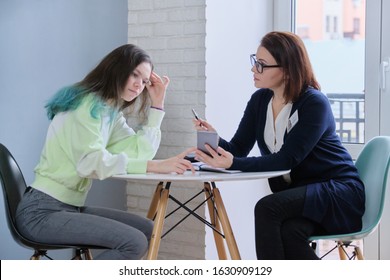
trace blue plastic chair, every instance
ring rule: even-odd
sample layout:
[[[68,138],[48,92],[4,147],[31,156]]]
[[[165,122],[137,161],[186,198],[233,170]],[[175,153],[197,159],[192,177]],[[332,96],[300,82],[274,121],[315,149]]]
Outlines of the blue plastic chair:
[[[360,176],[365,185],[366,203],[366,209],[363,218],[363,223],[362,230],[346,234],[311,236],[310,241],[315,242],[319,240],[333,240],[337,242],[336,246],[320,258],[324,257],[331,251],[338,248],[340,259],[364,259],[361,249],[355,245],[351,245],[351,241],[360,240],[371,234],[376,229],[380,222],[384,206],[387,180],[390,164],[390,137],[386,136],[377,136],[367,142],[356,160],[356,166]],[[345,248],[350,245],[354,247],[352,256],[349,256]]]

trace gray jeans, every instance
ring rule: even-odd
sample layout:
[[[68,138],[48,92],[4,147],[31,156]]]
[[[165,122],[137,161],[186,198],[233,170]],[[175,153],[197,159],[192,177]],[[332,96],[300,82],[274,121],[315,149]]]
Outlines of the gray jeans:
[[[114,260],[127,259],[140,259],[145,255],[152,232],[153,224],[151,220],[123,211],[113,209],[93,207],[88,206],[82,207],[77,207],[65,204],[42,192],[30,187],[23,197],[18,207],[16,220],[18,228],[26,237],[34,241],[52,244],[59,244],[96,245],[111,248],[94,257],[94,259]]]

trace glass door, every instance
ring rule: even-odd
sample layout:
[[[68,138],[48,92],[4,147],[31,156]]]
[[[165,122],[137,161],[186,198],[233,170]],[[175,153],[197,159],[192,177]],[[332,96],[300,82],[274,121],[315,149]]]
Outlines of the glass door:
[[[364,92],[365,46],[365,0],[296,0],[293,31],[303,39],[311,59],[314,70],[323,92],[328,96],[335,116],[337,132],[344,143],[364,143],[365,113],[364,106],[365,96]]]
[[[329,98],[336,121],[337,132],[345,145],[355,159],[366,140],[368,127],[366,120],[367,113],[365,76],[366,62],[365,56],[366,50],[366,0],[275,0],[274,7],[274,29],[291,31],[297,33],[303,40],[307,48],[317,78],[323,91]]]

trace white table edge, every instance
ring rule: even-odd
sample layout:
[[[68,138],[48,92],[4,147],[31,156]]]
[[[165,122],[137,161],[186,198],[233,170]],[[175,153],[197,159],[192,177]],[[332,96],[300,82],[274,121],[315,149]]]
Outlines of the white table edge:
[[[198,171],[193,174],[189,171],[188,171],[183,174],[163,174],[157,173],[135,174],[120,174],[112,176],[112,178],[130,181],[161,181],[165,182],[184,181],[194,182],[199,181],[206,182],[229,181],[252,180],[261,179],[265,179],[273,177],[282,176],[280,175],[288,174],[291,170],[281,170],[277,171],[255,172],[224,173],[210,172]]]

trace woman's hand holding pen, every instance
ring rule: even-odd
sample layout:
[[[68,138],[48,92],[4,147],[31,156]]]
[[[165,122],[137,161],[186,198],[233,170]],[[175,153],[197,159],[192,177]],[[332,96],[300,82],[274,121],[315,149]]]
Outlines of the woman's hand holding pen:
[[[206,121],[201,119],[193,119],[193,122],[196,130],[211,131],[217,132],[215,131],[217,130],[213,128],[213,126]]]
[[[206,121],[200,118],[194,109],[192,109],[193,114],[195,118],[193,120],[194,125],[196,130],[212,131],[216,132],[216,129],[213,128],[211,124],[210,124]]]

